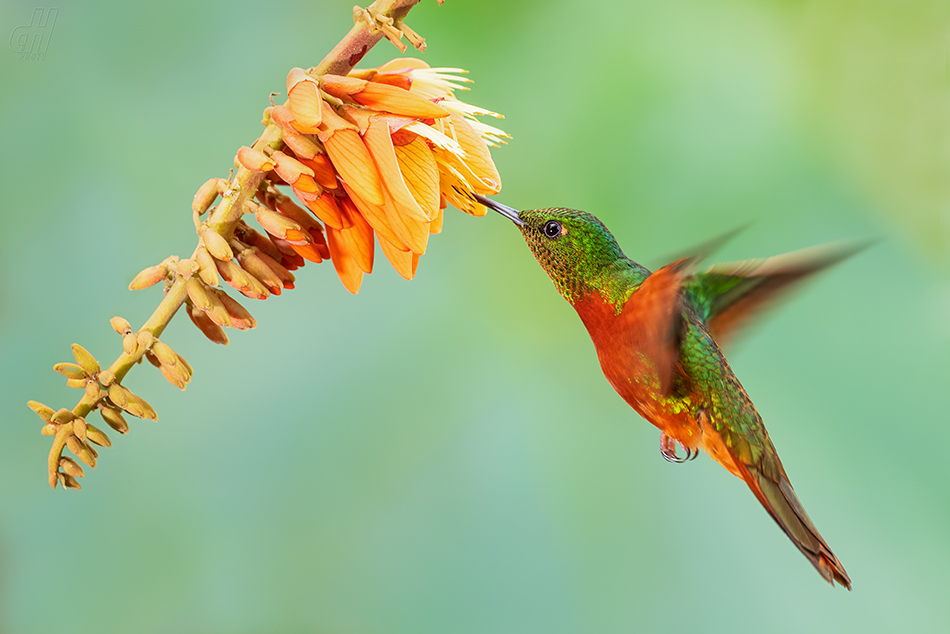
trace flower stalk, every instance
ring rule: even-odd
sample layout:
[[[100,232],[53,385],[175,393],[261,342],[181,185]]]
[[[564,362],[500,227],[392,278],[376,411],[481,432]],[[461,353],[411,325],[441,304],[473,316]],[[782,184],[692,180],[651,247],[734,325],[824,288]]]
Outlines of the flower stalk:
[[[160,338],[181,307],[212,343],[228,344],[225,328],[244,330],[257,327],[253,316],[218,285],[226,284],[247,297],[262,300],[294,287],[293,269],[330,259],[345,287],[356,294],[363,275],[373,272],[375,242],[397,272],[411,280],[430,234],[441,232],[443,211],[448,203],[477,216],[486,211],[471,195],[496,193],[502,186],[488,150],[508,135],[475,119],[477,115],[501,116],[455,99],[454,90],[468,90],[457,69],[433,69],[417,58],[396,59],[376,69],[353,70],[368,50],[385,37],[404,52],[404,39],[421,51],[426,41],[403,23],[407,13],[420,0],[378,0],[368,7],[354,9],[354,27],[315,68],[291,70],[287,78],[287,102],[264,110],[264,131],[252,146],[239,148],[230,178],[210,178],[195,194],[192,209],[198,243],[190,258],[171,257],[140,272],[129,285],[132,291],[163,283],[165,298],[137,332],[120,316],[110,321],[122,341],[123,352],[105,370],[84,347],[73,344],[74,363],[58,363],[53,369],[66,377],[69,386],[85,390],[75,408],[55,410],[33,400],[28,405],[45,423],[41,433],[54,437],[48,460],[49,485],[79,489],[84,470],[77,461],[62,454],[66,448],[89,467],[96,467],[99,447],[112,446],[108,437],[86,419],[97,409],[107,427],[123,435],[130,429],[124,415],[157,420],[153,406],[121,384],[132,368],[146,359],[174,386],[184,390],[194,373],[189,363]],[[244,217],[253,216],[263,233],[249,225]],[[290,188],[299,205],[279,188]]]

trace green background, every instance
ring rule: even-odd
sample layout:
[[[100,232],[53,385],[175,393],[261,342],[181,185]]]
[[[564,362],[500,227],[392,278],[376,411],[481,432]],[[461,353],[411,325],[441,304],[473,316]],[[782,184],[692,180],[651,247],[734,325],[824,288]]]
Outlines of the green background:
[[[735,348],[728,358],[761,411],[802,502],[853,578],[854,592],[827,587],[740,482],[706,457],[685,465],[668,465],[659,455],[658,432],[627,407],[604,380],[584,328],[535,263],[514,228],[497,216],[476,219],[451,209],[412,282],[404,282],[382,259],[355,298],[343,289],[329,263],[300,270],[297,290],[250,307],[260,327],[216,348],[179,315],[164,338],[196,368],[194,383],[182,394],[149,367],[137,368],[126,383],[157,407],[160,422],[135,421],[76,492],[51,491],[44,482],[48,446],[26,400],[71,407],[79,395],[50,370],[77,340],[108,364],[121,349],[107,319],[118,313],[139,326],[158,302],[159,290],[126,291],[134,272],[195,245],[189,201],[204,179],[226,175],[236,148],[255,140],[268,93],[283,90],[287,69],[316,63],[350,29],[352,0],[320,2],[65,3],[60,9],[45,62],[19,61],[8,46],[1,55],[0,341],[3,449],[0,465],[0,633],[184,633],[937,632],[950,628],[950,478],[948,409],[950,282],[950,103],[946,1],[804,1],[495,2],[429,1],[413,10],[407,22],[429,40],[428,63],[469,68],[477,84],[462,97],[505,114],[512,143],[494,153],[505,185],[499,199],[515,207],[570,206],[599,214],[632,258],[651,266],[743,224],[752,224],[717,254],[720,260],[760,257],[835,240],[878,238],[876,245],[822,276]],[[14,0],[0,6],[0,35],[28,22],[35,4]],[[374,66],[397,54],[385,41],[363,63]]]

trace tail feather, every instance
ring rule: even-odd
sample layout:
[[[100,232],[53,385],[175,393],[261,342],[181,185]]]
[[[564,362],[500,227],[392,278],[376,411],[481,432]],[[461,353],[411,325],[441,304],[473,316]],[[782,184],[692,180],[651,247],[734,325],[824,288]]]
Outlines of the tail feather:
[[[818,531],[799,501],[790,483],[783,473],[776,479],[772,479],[750,465],[746,465],[744,478],[759,500],[780,527],[823,577],[827,581],[833,585],[837,582],[851,591],[851,581],[846,571]]]

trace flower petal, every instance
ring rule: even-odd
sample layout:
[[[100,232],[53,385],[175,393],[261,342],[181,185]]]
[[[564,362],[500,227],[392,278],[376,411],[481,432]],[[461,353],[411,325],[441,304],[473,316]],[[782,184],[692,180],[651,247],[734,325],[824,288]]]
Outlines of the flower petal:
[[[400,170],[392,141],[388,124],[383,120],[372,121],[363,138],[365,143],[375,163],[381,177],[382,183],[399,213],[419,222],[426,222],[430,220],[423,209],[416,201],[408,188]]]
[[[418,263],[418,255],[410,251],[403,251],[384,238],[380,238],[378,241],[381,250],[387,259],[399,275],[408,280],[413,279],[415,272],[414,262]]]
[[[435,219],[431,222],[429,226],[429,230],[431,234],[436,234],[441,233],[442,229],[444,213],[442,209],[440,209]]]
[[[351,293],[357,294],[361,284],[363,272],[341,239],[340,232],[327,226],[327,241],[333,264],[342,283]]]
[[[352,99],[361,104],[372,108],[400,115],[404,115],[422,119],[443,117],[449,114],[445,109],[422,96],[392,85],[371,82],[367,82],[362,91],[351,95]]]
[[[389,194],[385,192],[386,199],[384,208],[387,219],[401,242],[407,244],[410,250],[417,254],[424,254],[429,236],[429,221],[419,221],[403,213],[398,210]]]
[[[439,212],[439,176],[437,164],[431,150],[423,138],[415,136],[410,143],[402,145],[395,145],[394,149],[401,173],[410,192],[415,201],[419,204],[427,218],[434,219]]]
[[[339,230],[344,228],[344,221],[341,212],[336,203],[334,196],[329,193],[325,192],[312,201],[305,201],[308,208],[321,220],[327,225]]]
[[[316,81],[300,68],[293,68],[288,75],[287,81],[288,97],[288,104],[296,121],[303,127],[310,128],[318,126],[322,119],[322,101]]]
[[[477,182],[471,182],[476,192],[483,195],[496,194],[501,190],[501,181],[500,176],[493,162],[487,145],[481,136],[461,114],[455,113],[449,116],[455,132],[455,136],[465,153],[464,162],[477,178]]]
[[[356,208],[354,212],[362,215],[378,234],[396,245],[403,245],[403,241],[396,234],[383,207],[369,204],[364,200],[344,182],[343,186],[349,197],[340,199],[340,206],[352,205]],[[352,213],[344,216],[344,222],[347,222]],[[405,245],[402,249],[409,250]]]
[[[402,58],[396,58],[380,66],[376,70],[380,73],[398,72],[404,70],[419,69],[426,69],[430,68],[426,62],[417,58],[406,57]]]
[[[319,185],[326,189],[335,189],[337,186],[336,173],[328,157],[324,154],[317,154],[309,159],[298,159],[303,163],[312,169],[314,173],[314,178]]]
[[[346,204],[340,210],[349,216],[352,226],[339,232],[339,238],[345,246],[347,251],[355,260],[362,271],[368,274],[372,272],[374,255],[374,236],[372,228],[361,214],[355,211],[351,213]]]
[[[324,145],[330,160],[336,170],[352,189],[358,193],[359,197],[374,205],[381,205],[383,201],[381,186],[375,165],[362,139],[356,131],[349,129],[339,129],[326,139]]]

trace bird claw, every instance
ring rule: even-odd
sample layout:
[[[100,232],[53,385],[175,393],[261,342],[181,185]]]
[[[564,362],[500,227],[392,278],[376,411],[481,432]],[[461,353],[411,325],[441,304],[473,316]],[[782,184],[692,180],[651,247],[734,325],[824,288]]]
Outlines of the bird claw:
[[[664,433],[661,433],[661,454],[663,458],[669,462],[678,464],[693,460],[699,454],[699,450],[692,450]],[[678,456],[677,451],[677,443],[686,451],[686,455],[683,457]]]

